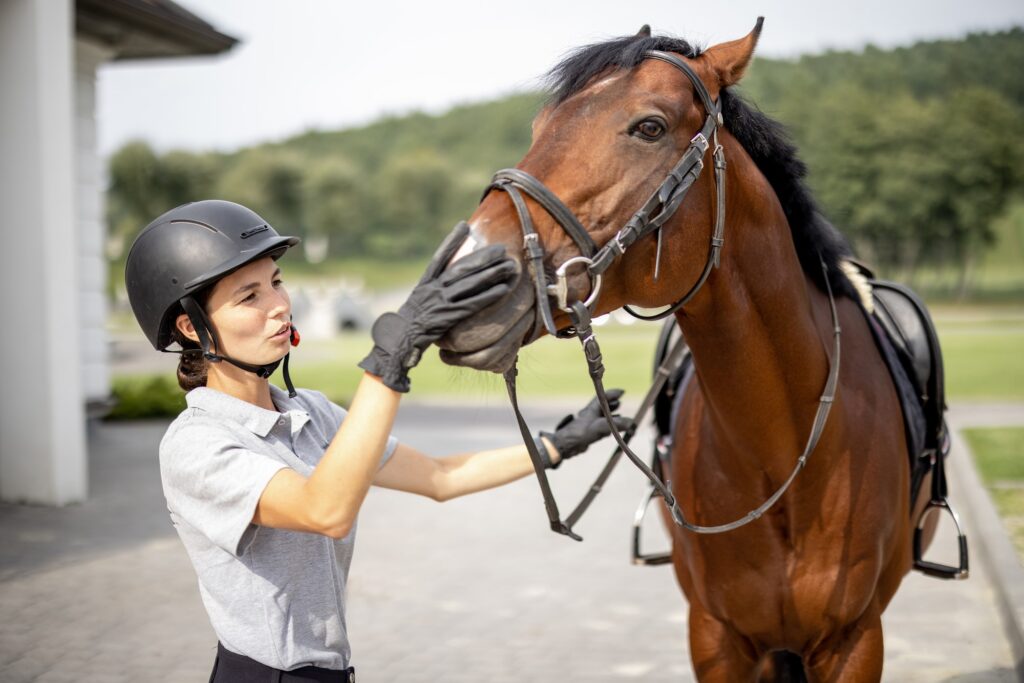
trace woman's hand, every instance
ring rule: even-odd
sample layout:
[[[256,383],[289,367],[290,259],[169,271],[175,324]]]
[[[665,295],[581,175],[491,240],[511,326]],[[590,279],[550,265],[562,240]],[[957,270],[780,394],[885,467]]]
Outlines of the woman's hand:
[[[557,468],[564,460],[584,452],[591,444],[611,434],[611,429],[601,410],[596,396],[584,408],[574,415],[568,415],[560,421],[553,432],[541,431],[537,438],[538,449],[542,456],[546,456],[546,467]],[[613,421],[617,431],[624,432],[635,428],[635,422],[629,417],[613,415]],[[619,408],[621,397],[625,391],[618,389],[611,389],[607,394],[609,405],[613,412]],[[553,461],[549,450],[545,445],[545,441],[551,444],[560,457]]]
[[[492,245],[476,251],[460,259],[446,270],[446,266],[468,235],[469,227],[463,221],[455,228],[438,249],[421,279],[397,313],[386,313],[379,317],[372,328],[374,346],[370,354],[359,363],[359,367],[380,378],[385,385],[398,392],[407,392],[410,387],[408,371],[418,363],[424,350],[455,325],[505,296],[510,288],[509,281],[516,275],[516,267],[501,245]]]

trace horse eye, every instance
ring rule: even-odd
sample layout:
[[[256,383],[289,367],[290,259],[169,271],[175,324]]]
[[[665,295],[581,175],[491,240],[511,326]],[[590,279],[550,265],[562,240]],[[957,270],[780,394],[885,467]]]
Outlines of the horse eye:
[[[643,138],[652,141],[661,137],[665,131],[665,127],[663,123],[656,119],[647,119],[642,121],[635,126],[634,131]]]

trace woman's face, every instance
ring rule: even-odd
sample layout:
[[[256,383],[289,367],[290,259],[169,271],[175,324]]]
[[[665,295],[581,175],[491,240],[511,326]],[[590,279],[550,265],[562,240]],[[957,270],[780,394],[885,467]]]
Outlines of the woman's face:
[[[207,303],[206,311],[214,327],[221,346],[217,352],[243,362],[258,365],[273,363],[288,353],[290,346],[290,299],[282,281],[280,269],[272,258],[264,257],[245,266],[221,279],[214,285]],[[179,326],[186,324],[182,331],[190,338],[198,340],[186,315],[178,319]]]

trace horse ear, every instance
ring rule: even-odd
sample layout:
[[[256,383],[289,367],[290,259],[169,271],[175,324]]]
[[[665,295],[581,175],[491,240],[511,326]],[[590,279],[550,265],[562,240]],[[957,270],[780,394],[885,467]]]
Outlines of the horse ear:
[[[651,29],[649,24],[644,24],[639,30],[634,37],[642,37],[647,38],[651,37]]]
[[[702,56],[711,66],[718,76],[722,88],[727,87],[736,83],[741,79],[750,63],[761,32],[764,18],[759,16],[753,30],[743,38],[715,45],[707,49]]]

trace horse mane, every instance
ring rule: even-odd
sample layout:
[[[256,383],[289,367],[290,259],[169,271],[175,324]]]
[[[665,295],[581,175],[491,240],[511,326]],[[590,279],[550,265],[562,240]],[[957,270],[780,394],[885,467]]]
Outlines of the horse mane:
[[[824,216],[804,180],[808,171],[784,127],[744,100],[735,87],[727,87],[720,94],[725,127],[743,147],[769,182],[780,202],[789,224],[794,246],[803,271],[820,290],[825,291],[825,282],[819,258],[826,264],[833,293],[856,299],[856,292],[842,270],[841,263],[853,253],[845,238]],[[543,78],[549,92],[547,104],[556,106],[583,89],[596,77],[614,69],[638,67],[648,49],[678,53],[689,58],[697,58],[703,49],[677,37],[645,35],[643,29],[637,34],[583,46],[571,52]]]

